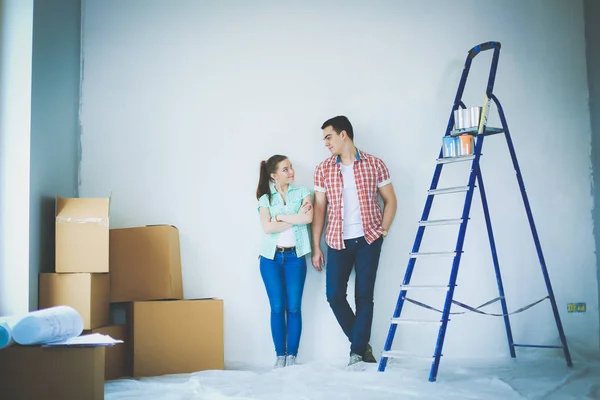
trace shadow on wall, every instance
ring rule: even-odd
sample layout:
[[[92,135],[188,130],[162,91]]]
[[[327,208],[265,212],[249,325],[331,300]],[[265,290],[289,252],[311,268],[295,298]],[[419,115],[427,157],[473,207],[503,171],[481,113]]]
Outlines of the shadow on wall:
[[[37,199],[31,199],[30,222],[30,234],[38,236],[34,239],[31,235],[30,237],[29,262],[29,282],[30,287],[29,304],[30,310],[37,310],[39,306],[38,302],[39,276],[40,273],[50,273],[55,271],[55,208],[56,200],[54,196],[44,196],[40,195]]]
[[[39,273],[45,273],[54,272],[55,248],[55,205],[56,201],[55,197],[44,196],[40,199],[39,208],[39,218],[37,222],[38,245],[38,249],[31,249],[33,254],[38,254],[38,268]]]

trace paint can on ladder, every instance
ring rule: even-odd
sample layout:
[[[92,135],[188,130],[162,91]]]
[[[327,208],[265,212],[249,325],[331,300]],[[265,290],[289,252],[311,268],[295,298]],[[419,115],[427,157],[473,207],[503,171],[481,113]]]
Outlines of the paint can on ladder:
[[[458,156],[463,156],[472,155],[474,152],[474,137],[469,134],[464,134],[457,137],[458,141]]]
[[[442,154],[443,158],[457,157],[458,155],[458,145],[457,147],[458,142],[456,137],[448,136],[444,136],[443,139],[442,150]]]

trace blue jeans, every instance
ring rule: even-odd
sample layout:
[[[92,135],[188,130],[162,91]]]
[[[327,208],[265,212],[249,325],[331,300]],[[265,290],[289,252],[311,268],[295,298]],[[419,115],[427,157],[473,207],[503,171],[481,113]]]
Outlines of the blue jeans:
[[[345,249],[337,250],[328,247],[327,254],[326,281],[326,291],[327,299],[339,324],[351,343],[350,353],[355,353],[362,356],[366,350],[370,338],[373,315],[373,301],[375,280],[383,241],[382,236],[369,245],[364,237],[344,240]],[[347,286],[353,266],[355,267],[355,293],[356,315],[352,310],[347,300]]]
[[[283,252],[277,251],[273,260],[260,257],[260,270],[268,296],[271,310],[270,322],[272,335],[277,356],[292,355],[297,355],[302,328],[301,303],[303,291],[307,270],[305,257],[297,257],[294,250],[287,250]]]

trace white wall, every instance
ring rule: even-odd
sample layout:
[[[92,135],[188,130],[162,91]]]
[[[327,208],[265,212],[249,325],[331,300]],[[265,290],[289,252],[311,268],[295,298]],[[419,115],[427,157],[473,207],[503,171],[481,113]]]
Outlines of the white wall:
[[[0,315],[15,314],[29,311],[29,226],[30,138],[31,95],[33,0],[0,0]]]
[[[491,40],[503,43],[495,90],[505,108],[568,338],[589,348],[598,348],[598,294],[592,220],[590,133],[582,3],[557,1],[451,2],[442,1],[308,2],[284,5],[270,0],[251,5],[237,1],[86,1],[84,6],[83,49],[81,196],[104,196],[113,191],[111,227],[164,223],[176,224],[180,228],[185,297],[218,296],[225,300],[226,363],[269,363],[273,355],[267,297],[259,274],[257,255],[261,236],[254,195],[260,161],[275,153],[287,154],[296,166],[298,184],[312,187],[313,167],[329,154],[322,145],[320,124],[332,115],[345,114],[354,122],[357,146],[386,160],[399,198],[399,213],[383,249],[376,289],[372,344],[378,352],[383,346],[412,243],[467,51],[474,45]],[[498,136],[487,139],[482,163],[509,306],[511,311],[547,295],[504,140]],[[349,347],[325,300],[325,275],[309,267],[303,305],[304,327],[299,360],[345,358]],[[480,203],[476,196],[455,298],[476,306],[498,295]],[[502,319],[469,315],[455,318],[450,324],[444,354],[448,356],[504,356],[508,354]],[[512,319],[515,340],[520,343],[558,344],[558,338],[548,301]],[[418,326],[399,329],[395,347],[431,355],[438,328]],[[482,102],[491,54],[476,57],[464,100],[471,105]],[[413,283],[448,282],[450,262],[418,262]],[[456,229],[426,236],[422,250],[453,249]],[[461,199],[456,197],[436,206],[431,217],[460,215]],[[440,186],[466,182],[468,166],[448,167]],[[566,314],[566,302],[587,301],[587,314]],[[441,308],[442,298],[416,296]]]

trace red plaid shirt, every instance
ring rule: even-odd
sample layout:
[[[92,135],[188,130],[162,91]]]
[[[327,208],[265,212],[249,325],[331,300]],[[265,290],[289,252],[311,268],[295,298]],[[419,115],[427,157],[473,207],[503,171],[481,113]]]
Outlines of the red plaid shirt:
[[[391,183],[389,170],[381,159],[358,150],[353,167],[363,228],[366,240],[369,244],[376,240],[382,233],[383,229],[381,225],[383,213],[377,199],[378,188]],[[328,222],[325,234],[325,241],[331,248],[339,250],[344,249],[342,229],[343,229],[343,199],[342,195],[343,179],[340,167],[341,162],[339,156],[332,156],[319,164],[316,168],[314,177],[315,185],[314,190],[326,193]]]

